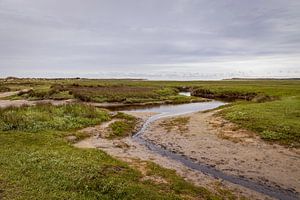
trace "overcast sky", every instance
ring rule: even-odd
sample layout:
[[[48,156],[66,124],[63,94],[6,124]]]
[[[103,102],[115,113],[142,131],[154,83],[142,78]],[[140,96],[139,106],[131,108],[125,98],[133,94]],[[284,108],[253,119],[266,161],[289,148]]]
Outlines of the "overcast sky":
[[[0,76],[47,77],[113,77],[117,78],[124,77],[160,79],[217,79],[233,77],[300,77],[300,0],[294,0],[0,0]]]

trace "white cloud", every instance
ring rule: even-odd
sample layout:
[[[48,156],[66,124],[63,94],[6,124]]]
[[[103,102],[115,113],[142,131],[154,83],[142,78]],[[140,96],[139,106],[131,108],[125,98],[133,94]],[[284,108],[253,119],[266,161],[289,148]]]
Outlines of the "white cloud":
[[[184,77],[221,78],[229,76],[283,76],[294,77],[299,76],[300,34],[300,2],[292,0],[283,1],[279,0],[271,0],[267,1],[255,0],[250,2],[245,0],[238,1],[184,0],[168,0],[164,1],[154,0],[137,0],[119,1],[89,0],[85,1],[75,0],[56,1],[52,0],[0,0],[0,76],[6,76],[12,74],[31,76],[71,76],[75,75],[102,76],[125,76],[166,77],[178,77],[173,74],[184,74]],[[165,75],[160,76],[159,72],[164,72]]]

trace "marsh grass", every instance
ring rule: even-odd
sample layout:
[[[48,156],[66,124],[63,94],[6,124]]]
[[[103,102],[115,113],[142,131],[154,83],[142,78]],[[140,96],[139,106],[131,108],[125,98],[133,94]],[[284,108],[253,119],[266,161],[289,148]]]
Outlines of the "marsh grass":
[[[112,139],[114,138],[130,136],[130,135],[134,134],[137,124],[137,119],[134,117],[130,115],[120,112],[119,112],[113,117],[116,119],[118,119],[118,121],[116,121],[110,124],[108,128],[109,130],[109,134],[108,138]]]
[[[36,132],[48,130],[69,130],[81,128],[90,125],[95,125],[105,121],[109,120],[109,116],[107,112],[96,108],[91,106],[80,104],[70,104],[57,106],[53,106],[49,104],[40,104],[36,106],[11,107],[3,109],[0,109],[0,131],[13,131]]]

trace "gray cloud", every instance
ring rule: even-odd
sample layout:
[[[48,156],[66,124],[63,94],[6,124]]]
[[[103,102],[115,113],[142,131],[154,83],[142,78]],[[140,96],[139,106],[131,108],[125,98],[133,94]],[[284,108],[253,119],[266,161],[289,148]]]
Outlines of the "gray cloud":
[[[220,1],[208,0],[125,0],[62,0],[0,0],[0,76],[14,75],[25,76],[58,76],[121,77],[125,76],[136,77],[165,78],[169,76],[178,79],[182,74],[186,78],[223,78],[231,76],[278,76],[299,77],[300,53],[300,1],[290,0],[251,0],[224,0]]]

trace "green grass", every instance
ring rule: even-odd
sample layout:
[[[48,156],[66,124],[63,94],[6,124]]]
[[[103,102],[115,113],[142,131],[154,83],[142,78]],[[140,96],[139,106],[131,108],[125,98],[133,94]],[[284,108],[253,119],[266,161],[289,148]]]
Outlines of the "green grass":
[[[36,106],[26,107],[11,107],[3,109],[0,109],[0,131],[16,131],[35,132],[49,130],[69,130],[76,129],[91,125],[95,125],[105,121],[109,120],[109,116],[106,112],[91,106],[78,104],[70,104],[58,106],[53,106],[49,104],[40,104]]]
[[[111,138],[118,137],[122,137],[127,136],[131,134],[132,126],[126,122],[124,121],[118,121],[111,123],[109,127],[111,130],[111,132],[109,136]]]
[[[260,135],[261,138],[270,141],[276,142],[287,145],[299,147],[300,143],[300,97],[285,97],[280,100],[262,103],[247,103],[243,102],[237,103],[230,107],[226,108],[222,111],[222,115],[227,119],[234,122],[243,127],[256,132]]]
[[[1,121],[6,123],[9,129],[0,130],[0,199],[7,199],[119,199],[187,199],[187,197],[195,199],[201,198],[212,199],[222,199],[221,196],[211,193],[207,189],[190,184],[179,177],[172,171],[161,168],[152,172],[158,175],[163,175],[170,178],[169,184],[156,184],[142,179],[143,176],[141,172],[128,166],[126,163],[119,161],[99,150],[87,149],[77,149],[67,142],[65,138],[70,133],[66,130],[71,130],[100,123],[108,119],[105,111],[82,105],[76,105],[60,106],[40,105],[33,107],[10,108],[1,110],[0,115]],[[49,122],[57,118],[64,122],[64,126],[53,124]],[[123,118],[131,119],[130,116],[119,114],[119,118]],[[9,114],[10,118],[18,116],[16,119],[6,121]],[[32,125],[28,126],[22,125],[25,121]],[[22,120],[20,125],[13,120]],[[71,117],[73,125],[68,125]],[[33,124],[41,124],[38,129]]]
[[[134,117],[130,115],[120,112],[119,112],[113,117],[119,121],[117,121],[114,122],[109,125],[109,132],[110,130],[109,138],[113,139],[114,138],[120,137],[124,137],[132,135],[136,127],[137,123],[137,119]]]

